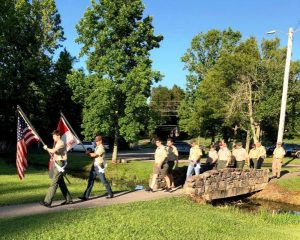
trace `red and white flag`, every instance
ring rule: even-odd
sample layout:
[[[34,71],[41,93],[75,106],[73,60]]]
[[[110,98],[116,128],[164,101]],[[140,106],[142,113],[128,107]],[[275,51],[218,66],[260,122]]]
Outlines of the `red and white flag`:
[[[67,151],[68,151],[76,145],[80,143],[80,140],[73,134],[63,118],[64,117],[61,117],[58,124],[57,131],[58,129],[61,133],[62,134],[61,138],[67,146]]]
[[[32,143],[40,140],[36,133],[34,131],[27,123],[20,114],[18,111],[17,133],[17,146],[16,161],[17,171],[20,178],[21,179],[25,178],[24,177],[24,173],[27,167],[28,167],[27,156],[27,147]]]

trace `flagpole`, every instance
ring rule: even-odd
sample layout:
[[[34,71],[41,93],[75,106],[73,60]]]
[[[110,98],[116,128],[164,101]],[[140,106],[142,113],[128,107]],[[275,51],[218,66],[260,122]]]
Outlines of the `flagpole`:
[[[62,112],[60,112],[62,118],[63,118],[70,129],[72,133],[73,134],[74,134],[76,138],[80,141],[80,144],[83,148],[85,152],[86,150],[82,142],[75,132],[66,118]]]
[[[30,126],[32,130],[36,135],[39,139],[40,142],[44,145],[46,145],[39,135],[38,134],[35,129],[30,122],[23,111],[22,110],[20,106],[18,105],[17,104],[17,109],[20,114],[28,125]]]

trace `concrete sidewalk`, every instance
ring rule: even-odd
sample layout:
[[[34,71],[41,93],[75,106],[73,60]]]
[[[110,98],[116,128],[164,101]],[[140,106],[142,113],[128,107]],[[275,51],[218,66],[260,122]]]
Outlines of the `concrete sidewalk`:
[[[170,193],[161,191],[154,192],[154,193],[143,190],[133,191],[128,191],[116,193],[114,198],[110,199],[106,199],[105,196],[91,198],[90,200],[82,202],[81,200],[77,199],[73,199],[74,204],[66,205],[60,205],[62,201],[56,201],[52,203],[52,207],[48,208],[43,206],[38,203],[34,203],[15,205],[0,207],[0,218],[4,218],[33,215],[70,210],[85,208],[90,208],[110,205],[119,204],[142,201],[146,201],[164,198],[169,197],[176,197],[182,195],[184,191],[181,187],[180,189],[176,189]]]

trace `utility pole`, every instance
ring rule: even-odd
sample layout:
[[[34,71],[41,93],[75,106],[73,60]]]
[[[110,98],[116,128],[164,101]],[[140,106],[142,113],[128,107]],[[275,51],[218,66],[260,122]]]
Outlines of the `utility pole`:
[[[289,28],[288,35],[287,52],[285,68],[284,77],[283,87],[281,104],[280,117],[278,131],[277,142],[282,142],[283,140],[284,129],[285,121],[286,110],[287,100],[288,85],[289,75],[290,63],[291,59],[292,47],[293,34],[294,32],[293,28]]]

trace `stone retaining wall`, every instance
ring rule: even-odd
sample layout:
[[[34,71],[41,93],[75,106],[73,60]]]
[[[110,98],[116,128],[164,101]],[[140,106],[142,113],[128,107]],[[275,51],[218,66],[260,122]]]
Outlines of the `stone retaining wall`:
[[[193,176],[188,178],[185,184],[185,192],[196,197],[201,197],[204,201],[209,201],[217,199],[221,199],[235,196],[247,194],[262,190],[268,183],[269,179],[269,169],[261,170],[256,170],[250,169],[243,170],[231,168],[228,168],[223,170],[213,170],[207,171],[197,176]]]

